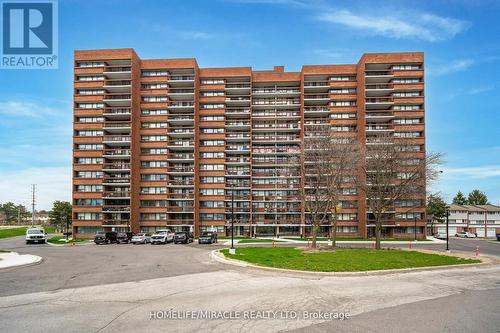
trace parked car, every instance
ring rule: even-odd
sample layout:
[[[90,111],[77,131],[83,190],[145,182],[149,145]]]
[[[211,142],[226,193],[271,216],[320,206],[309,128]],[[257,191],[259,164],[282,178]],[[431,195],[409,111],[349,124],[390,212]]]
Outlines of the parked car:
[[[117,242],[118,244],[125,243],[127,244],[130,243],[133,236],[133,233],[129,232],[118,232],[117,235]]]
[[[47,238],[46,234],[43,229],[39,228],[29,228],[26,230],[25,241],[26,239],[26,244],[37,243],[45,243]]]
[[[445,239],[447,238],[446,233],[436,233],[434,236],[435,238],[440,239]]]
[[[99,245],[100,244],[105,244],[116,243],[117,241],[117,232],[108,232],[100,231],[96,233],[94,240],[95,244]]]
[[[151,237],[151,243],[152,245],[159,244],[164,244],[175,241],[174,240],[174,233],[167,229],[165,230],[157,230]]]
[[[150,242],[151,240],[151,235],[148,233],[138,233],[131,238],[131,242],[134,244],[146,244]]]
[[[186,244],[190,243],[194,241],[194,237],[192,233],[190,232],[176,232],[174,236],[174,242],[175,244],[182,243]]]
[[[500,241],[500,233],[497,233],[496,235],[497,241]]]
[[[455,234],[455,237],[464,238],[476,238],[476,234],[468,232],[460,232]]]
[[[210,244],[217,243],[217,234],[214,232],[201,232],[203,233],[199,236],[198,241],[199,244]]]

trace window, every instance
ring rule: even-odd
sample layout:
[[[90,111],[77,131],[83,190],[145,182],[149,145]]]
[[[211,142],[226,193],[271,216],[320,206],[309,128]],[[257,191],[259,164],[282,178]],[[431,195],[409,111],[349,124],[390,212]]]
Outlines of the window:
[[[339,75],[337,76],[331,76],[330,79],[332,81],[355,81],[356,79],[356,77],[355,76],[345,75]]]
[[[105,63],[103,62],[95,62],[87,61],[85,62],[79,62],[77,63],[77,67],[83,68],[94,67],[104,67],[105,65]]]
[[[224,195],[224,189],[220,189],[202,188],[204,189],[200,189],[200,194],[203,195]]]
[[[331,130],[333,131],[342,132],[351,132],[356,130],[356,127],[354,126],[331,126]]]
[[[146,84],[142,84],[142,89],[145,90],[165,89],[169,88],[168,87],[167,83],[150,83]]]
[[[351,106],[356,106],[356,101],[333,101],[329,104],[331,104],[331,106],[344,106],[342,107]]]
[[[209,85],[212,84],[224,84],[225,82],[225,80],[223,79],[202,79],[201,82],[201,84]]]
[[[201,140],[200,143],[201,146],[223,146],[225,145],[225,141],[223,140]]]
[[[167,154],[167,149],[165,148],[142,148],[141,151],[142,154],[149,155],[158,155]]]
[[[341,89],[331,89],[330,92],[332,94],[356,94],[356,89],[354,88],[343,88]]]
[[[103,185],[78,185],[76,189],[77,192],[102,192],[103,187],[101,186]]]
[[[163,76],[168,76],[169,74],[169,72],[165,70],[145,70],[143,71],[142,72],[142,76],[145,77]]]
[[[167,167],[167,161],[141,161],[141,167],[144,168],[152,168]]]
[[[422,136],[422,132],[395,132],[394,135],[394,137],[403,138],[417,138]]]
[[[101,81],[105,80],[105,77],[101,75],[96,75],[94,76],[77,76],[77,81]]]
[[[340,195],[356,195],[357,193],[356,189],[354,188],[342,188],[338,191]]]
[[[203,183],[224,183],[224,177],[220,177],[202,176],[204,177],[200,177],[200,182]]]
[[[201,131],[201,133],[208,134],[220,134],[224,133],[224,128],[202,128]]]
[[[224,152],[201,152],[200,154],[200,158],[212,159],[213,158],[224,158]]]
[[[421,205],[421,201],[419,200],[396,200],[394,203],[396,207],[420,207]]]
[[[89,130],[85,131],[77,131],[76,135],[79,136],[101,136],[103,135],[103,131],[99,130]]]
[[[166,115],[168,114],[168,110],[166,109],[143,109],[142,111],[141,109],[141,114],[144,115]]]
[[[102,103],[78,103],[77,106],[78,108],[87,109],[97,109],[104,108],[104,104]]]
[[[167,192],[167,187],[141,187],[140,193],[143,194],[166,194]]]
[[[141,200],[140,202],[140,206],[145,207],[166,207],[167,205],[167,201],[165,200]]]
[[[76,173],[76,177],[79,178],[102,178],[103,176],[103,172],[99,171],[79,171]]]
[[[409,91],[405,92],[394,92],[392,95],[395,97],[417,97],[421,96],[421,95],[419,91]]]
[[[356,118],[356,113],[332,113],[331,116],[331,118],[336,119],[351,119]]]
[[[419,152],[423,150],[423,146],[419,145],[400,145],[402,146],[398,146],[395,148],[401,151],[410,152]]]
[[[167,96],[142,96],[142,101],[145,102],[164,102],[168,101],[168,100]]]
[[[169,125],[165,122],[144,122],[140,125],[142,125],[142,128],[165,128]]]
[[[165,213],[141,213],[140,215],[140,219],[143,220],[166,220],[167,218],[167,214]]]
[[[141,174],[141,180],[146,181],[165,181],[167,178],[167,174]]]
[[[86,123],[99,123],[104,121],[104,117],[78,117],[77,120],[77,122]]]
[[[340,233],[357,233],[358,231],[358,227],[356,226],[338,226],[337,228],[336,226],[336,231]]]
[[[200,94],[201,96],[206,97],[224,96],[224,91],[201,91]]]
[[[345,221],[353,221],[357,220],[357,213],[338,213],[337,216],[338,220]]]
[[[223,208],[224,206],[224,201],[200,201],[200,207],[203,208]]]
[[[205,171],[223,171],[224,169],[224,165],[222,164],[201,164],[200,166],[200,170]]]
[[[103,200],[101,199],[77,199],[75,203],[76,203],[77,206],[102,206],[103,202]]]
[[[394,70],[417,70],[421,69],[421,67],[420,65],[412,64],[399,64],[397,65],[393,65],[392,68]]]
[[[97,157],[79,157],[81,158],[76,158],[76,163],[79,164],[102,164],[103,162],[103,158]]]
[[[224,220],[225,218],[225,214],[219,213],[200,213],[200,219],[205,220]]]
[[[411,212],[407,212],[405,213],[397,213],[395,214],[395,218],[398,220],[411,220],[416,219],[420,220],[421,218],[421,213]]]
[[[77,147],[77,149],[82,150],[101,150],[103,149],[103,145],[101,144],[78,144]]]
[[[219,103],[215,103],[217,104],[202,104],[199,106],[203,109],[218,109],[226,107],[224,106],[226,105]]]
[[[82,95],[101,95],[105,93],[105,90],[101,89],[79,89],[81,90],[77,90],[77,94]]]
[[[100,220],[102,219],[102,215],[101,213],[87,212],[79,212],[77,213],[76,214],[76,219],[81,220]]]
[[[413,111],[420,110],[420,106],[418,105],[394,105],[393,108],[393,110],[409,111]]]
[[[167,136],[157,135],[153,135],[151,136],[141,136],[141,140],[144,141],[158,142],[159,141],[167,141]]]
[[[396,78],[392,80],[392,83],[401,84],[408,84],[417,83],[421,82],[421,79],[419,78]]]
[[[222,115],[217,115],[213,116],[211,115],[209,116],[201,116],[200,119],[202,121],[224,121],[225,117]]]
[[[420,124],[421,122],[421,118],[397,118],[393,120],[394,125],[395,124],[409,124],[407,125],[416,124]]]

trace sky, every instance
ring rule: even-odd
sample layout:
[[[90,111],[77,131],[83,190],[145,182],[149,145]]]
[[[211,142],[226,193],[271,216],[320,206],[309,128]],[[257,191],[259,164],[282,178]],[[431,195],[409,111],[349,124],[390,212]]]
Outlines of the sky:
[[[49,209],[55,200],[71,200],[72,92],[73,51],[77,49],[134,48],[141,58],[196,58],[200,67],[251,66],[255,69],[270,69],[275,65],[284,65],[287,71],[299,71],[303,64],[330,64],[357,63],[363,53],[425,51],[426,89],[426,133],[428,150],[445,154],[442,177],[430,190],[437,191],[450,200],[459,189],[466,194],[476,188],[486,192],[491,203],[500,204],[500,8],[500,1],[491,0],[380,1],[272,0],[172,0],[166,1],[106,0],[59,0],[59,68],[55,70],[0,70],[0,203],[8,201],[30,205],[30,184],[37,183],[37,209]]]

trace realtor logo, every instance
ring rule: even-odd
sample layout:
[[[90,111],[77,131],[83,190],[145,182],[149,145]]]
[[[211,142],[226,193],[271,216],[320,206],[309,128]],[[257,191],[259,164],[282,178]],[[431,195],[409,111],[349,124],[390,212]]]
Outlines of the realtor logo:
[[[38,1],[5,1],[1,3],[2,33],[2,42],[1,63],[0,68],[5,69],[53,69],[57,68],[57,2],[50,0]]]

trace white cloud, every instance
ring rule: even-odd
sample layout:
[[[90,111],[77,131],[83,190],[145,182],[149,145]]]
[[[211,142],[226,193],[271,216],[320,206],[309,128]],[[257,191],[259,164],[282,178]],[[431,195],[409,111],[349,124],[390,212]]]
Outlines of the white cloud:
[[[184,32],[180,33],[180,37],[185,38],[183,39],[198,40],[205,40],[212,39],[216,37],[215,35],[210,33],[199,31],[187,31],[189,32]]]
[[[27,206],[31,205],[31,184],[37,184],[36,197],[36,209],[50,209],[54,201],[58,200],[71,201],[71,167],[47,167],[45,168],[32,168],[19,171],[2,171],[2,177],[0,177],[0,202],[5,202],[10,201],[19,204],[23,204]]]
[[[433,14],[420,12],[391,12],[391,16],[384,16],[372,14],[356,14],[347,9],[333,10],[333,9],[319,15],[318,19],[329,23],[338,24],[361,31],[369,35],[377,35],[391,38],[402,39],[414,39],[432,42],[447,40],[452,38],[459,33],[464,31],[469,27],[469,23],[461,20],[445,17],[438,16]]]
[[[475,64],[475,61],[471,59],[460,59],[452,61],[447,63],[439,65],[439,66],[431,68],[426,73],[431,76],[441,76],[451,74],[458,72],[467,70],[470,67]]]
[[[4,102],[0,102],[0,115],[4,115],[35,118],[40,118],[47,115],[52,115],[57,114],[58,110],[51,107],[45,106],[30,102],[8,101]]]
[[[451,168],[446,168],[443,174],[452,176],[455,178],[460,178],[479,179],[496,177],[500,176],[500,165],[490,165],[486,166],[473,167]]]
[[[467,94],[474,95],[490,91],[494,90],[494,86],[492,85],[488,85],[490,86],[485,86],[470,88],[467,92]]]

